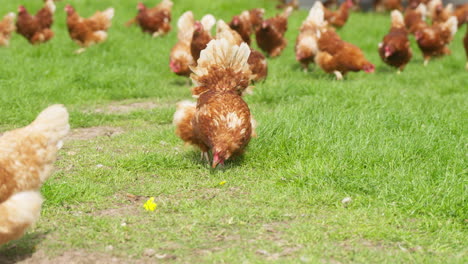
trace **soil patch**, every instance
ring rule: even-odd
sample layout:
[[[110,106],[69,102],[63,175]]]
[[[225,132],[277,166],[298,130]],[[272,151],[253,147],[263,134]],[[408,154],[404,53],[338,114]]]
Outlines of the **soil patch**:
[[[103,136],[111,137],[122,134],[124,131],[123,129],[119,127],[102,126],[99,126],[95,127],[83,128],[73,129],[66,138],[67,141],[72,140],[87,140],[92,139],[98,137],[105,137]]]
[[[65,264],[63,263],[72,264],[111,264],[138,264],[155,263],[148,260],[134,260],[119,258],[108,254],[102,253],[92,253],[80,250],[78,251],[68,251],[63,253],[59,256],[50,258],[46,255],[44,251],[37,251],[30,257],[18,262],[12,262],[10,263],[27,264]]]
[[[134,111],[143,110],[152,110],[152,109],[164,107],[169,106],[169,104],[160,104],[153,102],[138,102],[123,104],[120,102],[114,102],[116,103],[111,103],[108,105],[104,106],[94,109],[93,113],[115,114],[126,114]]]

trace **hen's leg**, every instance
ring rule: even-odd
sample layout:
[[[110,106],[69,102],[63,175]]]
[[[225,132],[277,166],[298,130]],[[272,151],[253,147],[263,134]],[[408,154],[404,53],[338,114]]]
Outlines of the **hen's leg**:
[[[337,71],[332,72],[334,73],[338,81],[339,79],[341,81],[343,78],[343,74],[342,76],[341,72]]]

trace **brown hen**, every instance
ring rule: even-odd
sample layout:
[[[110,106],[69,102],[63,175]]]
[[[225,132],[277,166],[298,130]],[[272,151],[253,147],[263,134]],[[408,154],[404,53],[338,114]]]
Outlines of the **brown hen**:
[[[32,44],[39,44],[44,43],[50,40],[54,35],[53,31],[51,29],[53,22],[53,15],[55,11],[56,7],[52,0],[47,0],[44,7],[37,12],[34,16],[28,13],[28,12],[24,6],[19,6],[18,11],[18,18],[16,24],[16,28],[17,32],[28,40]]]
[[[83,48],[76,51],[76,53],[80,53],[84,51],[89,46],[103,42],[107,39],[107,31],[111,25],[111,21],[114,15],[114,8],[109,8],[104,11],[97,11],[94,15],[89,18],[82,18],[71,5],[67,5],[65,8],[67,15],[67,25],[70,37],[75,42]]]
[[[15,13],[11,12],[6,15],[1,21],[0,19],[0,46],[8,46],[12,34],[16,29],[14,20],[16,16]]]
[[[316,1],[313,7],[310,9],[309,14],[305,21],[301,25],[299,34],[296,41],[295,49],[296,59],[301,65],[305,71],[307,71],[310,63],[313,63],[318,52],[318,36],[320,33],[320,29],[326,25],[324,21],[324,8],[320,1]]]
[[[352,0],[345,0],[340,6],[338,10],[335,11],[331,11],[326,8],[324,8],[324,19],[331,25],[337,28],[340,28],[344,26],[347,21],[349,17],[349,11],[353,4]]]
[[[37,191],[52,172],[53,164],[56,159],[57,152],[63,145],[62,140],[69,131],[68,116],[67,110],[62,105],[54,105],[44,110],[31,124],[26,127],[6,132],[0,138],[0,244],[19,238],[30,225],[34,223],[39,216],[42,199]]]
[[[138,3],[137,7],[138,13],[134,20],[141,28],[143,32],[151,34],[154,37],[156,37],[167,34],[171,29],[171,24],[170,26],[171,18],[171,10],[174,3],[170,0],[164,0],[156,6],[152,8],[148,8],[142,3]]]
[[[391,18],[392,22],[390,32],[385,36],[383,40],[379,45],[379,54],[382,60],[387,64],[397,68],[398,69],[397,73],[403,70],[412,57],[412,52],[410,47],[410,43],[408,37],[408,33],[405,27],[403,17],[400,11],[394,10],[391,14]]]
[[[211,163],[213,168],[229,159],[233,156],[242,154],[252,136],[254,128],[249,108],[241,96],[249,84],[250,71],[247,62],[250,52],[248,45],[244,43],[239,46],[233,46],[225,39],[211,40],[206,49],[202,51],[197,67],[193,69],[192,79],[198,86],[191,91],[198,99],[196,105],[186,101],[178,104],[174,119],[177,135],[187,143],[192,144],[200,148],[205,159],[209,159],[208,152],[212,153],[213,158]]]
[[[374,0],[373,5],[376,12],[384,12],[389,11],[396,10],[403,11],[402,0]]]
[[[194,60],[195,64],[196,64],[200,55],[201,51],[205,49],[207,45],[213,38],[211,34],[211,28],[216,24],[216,19],[211,15],[205,15],[201,20],[194,23],[194,29],[190,47],[192,56]]]
[[[414,34],[418,45],[423,54],[424,60],[424,64],[426,67],[431,57],[447,55],[451,53],[448,46],[452,40],[457,30],[457,19],[455,16],[451,16],[446,22],[432,25],[432,26],[427,25],[420,27],[416,30]]]
[[[259,47],[271,57],[279,56],[284,49],[287,45],[287,41],[284,35],[287,29],[288,22],[288,18],[291,14],[293,8],[289,7],[283,13],[276,16],[267,20],[263,21],[261,27],[257,28],[256,33],[256,40]]]
[[[319,38],[318,45],[319,52],[315,58],[315,62],[327,73],[334,73],[337,79],[338,80],[342,80],[345,74],[350,71],[356,72],[361,70],[367,73],[373,73],[376,67],[366,59],[362,51],[357,47],[340,39],[337,33],[332,30],[324,29]]]
[[[178,41],[171,51],[170,56],[170,65],[171,71],[177,74],[177,75],[189,77],[191,72],[189,66],[195,64],[191,52],[191,43],[193,35],[195,22],[193,14],[191,11],[187,11],[179,18],[177,26],[178,28]]]

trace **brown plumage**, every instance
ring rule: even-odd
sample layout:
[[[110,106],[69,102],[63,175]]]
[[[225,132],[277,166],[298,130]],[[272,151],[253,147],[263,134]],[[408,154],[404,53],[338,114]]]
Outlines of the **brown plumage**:
[[[243,41],[247,43],[249,46],[251,43],[251,36],[253,32],[253,27],[251,19],[250,14],[248,11],[244,11],[239,15],[234,16],[229,24],[230,27],[234,30],[242,37]]]
[[[408,0],[408,8],[413,9],[417,8],[419,4],[426,4],[430,1],[428,0]]]
[[[324,17],[323,6],[320,1],[316,1],[314,5],[309,12],[309,14],[305,21],[302,24],[300,28],[299,34],[296,41],[295,49],[296,59],[301,65],[306,72],[310,63],[313,63],[318,52],[318,34],[320,34],[320,29],[326,25],[324,21]]]
[[[382,12],[396,10],[403,11],[402,0],[374,0],[373,4],[374,8],[377,12]]]
[[[327,1],[323,2],[323,6],[329,9],[333,9],[337,7],[338,5],[338,0],[325,0]]]
[[[14,20],[16,16],[15,13],[11,12],[6,15],[1,21],[0,19],[0,46],[8,46],[12,34],[16,29]]]
[[[256,29],[260,27],[263,21],[264,9],[257,8],[248,11],[244,11],[239,15],[234,16],[229,24],[230,27],[238,33],[242,37],[243,41],[250,45],[251,43],[251,36],[255,31]]]
[[[349,15],[349,10],[353,5],[353,4],[352,0],[346,0],[340,5],[339,9],[335,11],[331,11],[326,8],[324,8],[324,19],[331,25],[337,28],[340,28],[344,26],[348,19]]]
[[[410,47],[410,43],[408,37],[408,33],[405,27],[402,14],[399,11],[395,10],[391,12],[392,24],[389,33],[385,36],[383,40],[379,45],[379,54],[381,58],[385,63],[394,67],[398,68],[398,72],[402,71],[410,60],[412,56],[412,52]]]
[[[52,172],[53,164],[56,158],[57,151],[61,148],[63,139],[69,130],[68,117],[68,113],[64,107],[60,105],[56,105],[50,107],[45,110],[27,127],[5,132],[0,138],[0,244],[5,243],[22,235],[27,227],[29,226],[38,218],[42,201],[37,191]],[[23,193],[26,191],[34,191],[30,192]]]
[[[287,29],[288,19],[292,11],[292,7],[288,7],[283,13],[276,16],[267,20],[263,21],[261,27],[257,28],[256,33],[256,38],[258,46],[270,56],[273,57],[279,56],[283,50],[287,45],[287,41],[284,36]]]
[[[373,73],[375,69],[374,65],[367,60],[361,50],[357,47],[340,39],[337,33],[332,30],[327,30],[325,29],[319,38],[318,45],[319,52],[315,58],[315,62],[327,73],[334,73],[339,81],[341,80],[346,73],[350,71],[356,72],[361,70],[367,73]]]
[[[460,5],[456,6],[456,7],[453,14],[454,15],[457,17],[458,23],[458,27],[460,27],[464,24],[468,24],[468,3],[467,3]]]
[[[251,76],[251,80],[255,82],[265,80],[268,74],[268,66],[266,57],[259,51],[255,50],[251,48],[251,52],[247,62],[252,73]]]
[[[179,18],[177,26],[178,26],[178,41],[171,51],[170,56],[170,62],[169,64],[172,71],[178,75],[183,76],[189,77],[191,72],[189,66],[195,63],[194,62],[191,52],[191,43],[193,35],[194,29],[194,23],[195,23],[193,14],[191,11],[187,11]]]
[[[265,11],[263,8],[257,8],[249,10],[249,12],[251,23],[254,31],[254,33],[256,29],[260,27],[264,19],[263,19]]]
[[[453,16],[444,23],[435,24],[431,26],[427,25],[419,28],[414,32],[415,36],[418,46],[423,53],[424,61],[424,65],[427,65],[431,57],[440,56],[450,54],[450,49],[449,51],[448,45],[452,40],[457,30],[457,18]]]
[[[197,67],[193,69],[192,79],[198,86],[192,90],[193,94],[198,97],[196,106],[192,103],[185,101],[178,104],[174,119],[177,135],[187,143],[197,146],[202,150],[202,157],[208,158],[208,154],[210,150],[213,156],[212,167],[222,164],[230,157],[241,154],[253,135],[253,123],[249,108],[241,96],[249,84],[250,71],[247,62],[250,51],[248,45],[244,43],[240,46],[232,46],[226,39],[212,40],[206,49],[202,51]]]
[[[425,17],[426,19],[427,10],[426,6],[423,4],[419,4],[415,9],[411,8],[407,8],[404,15],[404,22],[406,27],[409,31],[409,32],[413,34],[420,29],[425,27],[426,26]]]
[[[280,3],[275,7],[278,9],[285,9],[289,7],[292,7],[294,11],[299,9],[299,0],[291,0],[288,2],[285,0],[283,1],[279,1],[282,3]]]
[[[250,54],[247,62],[251,71],[251,75],[250,79],[254,82],[263,80],[267,77],[268,69],[267,65],[267,61],[265,57],[261,52],[257,51],[250,47]],[[228,26],[223,20],[219,20],[217,24],[216,33],[216,39],[226,39],[230,45],[235,45],[240,46],[244,42],[242,38],[239,33]]]
[[[196,21],[194,24],[194,30],[192,38],[190,47],[192,56],[195,64],[196,64],[200,55],[201,51],[205,49],[207,45],[213,38],[210,32],[212,28],[216,22],[215,18],[211,15],[205,15],[201,21]]]
[[[171,18],[171,10],[174,3],[170,0],[164,0],[156,6],[152,8],[148,8],[142,3],[138,3],[137,10],[138,8],[138,13],[135,18],[135,22],[140,26],[143,32],[151,34],[154,37],[156,37],[167,34],[171,29],[171,24],[170,26]]]
[[[34,16],[28,13],[28,12],[24,6],[19,6],[18,11],[18,16],[16,24],[17,32],[28,40],[32,44],[37,44],[44,43],[50,40],[54,35],[53,31],[51,29],[53,22],[53,15],[55,11],[55,5],[52,0],[48,0],[43,8],[38,11]]]
[[[71,5],[66,5],[65,10],[67,13],[67,25],[70,37],[74,41],[79,45],[84,48],[91,46],[91,45],[103,42],[107,39],[107,31],[111,25],[111,20],[114,15],[114,8],[109,8],[104,11],[97,11],[94,15],[89,18],[82,18]],[[81,52],[85,49],[81,49],[76,52]]]
[[[453,4],[448,4],[445,8],[443,5],[442,0],[430,0],[427,6],[428,10],[428,14],[431,19],[433,24],[438,23],[443,23],[447,21],[453,14]]]

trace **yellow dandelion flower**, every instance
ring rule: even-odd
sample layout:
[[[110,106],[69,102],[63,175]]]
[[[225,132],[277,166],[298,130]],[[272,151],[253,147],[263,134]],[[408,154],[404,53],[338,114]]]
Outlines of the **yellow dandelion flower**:
[[[153,211],[157,208],[157,204],[154,201],[154,199],[156,198],[152,197],[150,199],[145,202],[144,207],[147,211]]]
[[[221,186],[222,186],[227,183],[226,182],[226,181],[222,181],[218,184]]]

